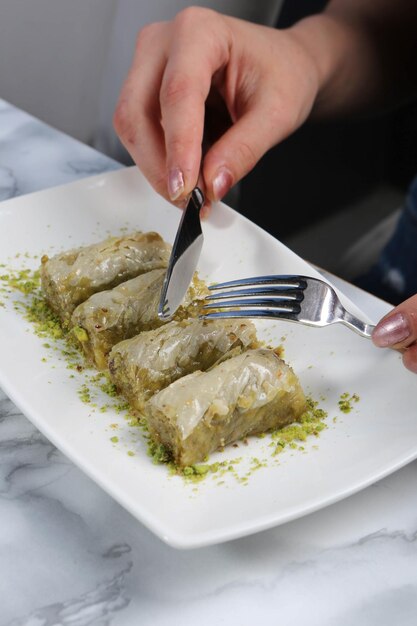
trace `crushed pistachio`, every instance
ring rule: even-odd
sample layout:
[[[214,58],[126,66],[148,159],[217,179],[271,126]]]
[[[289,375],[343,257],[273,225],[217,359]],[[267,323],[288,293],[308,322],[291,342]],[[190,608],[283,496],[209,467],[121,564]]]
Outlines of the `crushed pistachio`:
[[[147,453],[151,458],[154,464],[171,464],[172,458],[168,450],[162,444],[154,442],[149,437],[147,447]]]
[[[199,482],[204,479],[210,474],[214,474],[218,476],[222,476],[227,472],[231,472],[238,481],[240,478],[237,474],[233,464],[229,461],[224,461],[222,462],[216,462],[211,464],[205,463],[196,464],[182,468],[175,466],[172,462],[170,467],[171,473],[183,477],[188,482]]]
[[[87,404],[91,403],[92,398],[91,397],[90,390],[87,385],[86,383],[83,383],[78,391],[78,395],[81,401]]]
[[[87,331],[83,328],[79,326],[75,326],[71,329],[74,335],[81,343],[86,342],[87,342],[89,338],[88,335]]]
[[[20,292],[26,295],[30,294],[38,290],[40,283],[40,275],[39,270],[34,271],[29,269],[24,269],[20,270],[10,270],[8,273],[0,275],[0,281],[4,283],[9,289]]]
[[[343,413],[349,413],[351,412],[353,408],[352,403],[356,403],[359,401],[360,397],[356,394],[349,394],[348,392],[344,392],[346,393],[341,394],[340,399],[338,402],[339,408]]]
[[[109,396],[112,397],[116,397],[118,394],[116,386],[109,380],[106,381],[106,382],[100,385],[100,389]]]
[[[272,443],[271,447],[275,447],[273,454],[275,455],[280,454],[287,445],[293,449],[296,449],[291,444],[297,445],[296,442],[302,442],[306,441],[307,437],[312,435],[317,437],[321,431],[328,427],[325,421],[327,414],[324,410],[318,407],[318,403],[311,398],[307,398],[307,408],[300,418],[300,421],[289,425],[271,433]]]
[[[28,321],[33,324],[35,333],[38,337],[55,340],[64,338],[65,333],[61,326],[59,319],[51,310],[43,298],[36,296],[29,302],[17,302],[16,306],[22,310],[24,318]]]

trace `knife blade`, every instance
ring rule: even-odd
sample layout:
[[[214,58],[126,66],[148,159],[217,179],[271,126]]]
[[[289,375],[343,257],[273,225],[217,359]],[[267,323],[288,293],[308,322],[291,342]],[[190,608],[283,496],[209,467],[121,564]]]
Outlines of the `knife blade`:
[[[201,190],[197,186],[192,192],[189,201],[180,221],[163,284],[158,310],[158,318],[165,320],[171,318],[183,300],[192,280],[200,255],[203,243],[203,236],[200,219],[200,211],[204,203],[204,196]]]

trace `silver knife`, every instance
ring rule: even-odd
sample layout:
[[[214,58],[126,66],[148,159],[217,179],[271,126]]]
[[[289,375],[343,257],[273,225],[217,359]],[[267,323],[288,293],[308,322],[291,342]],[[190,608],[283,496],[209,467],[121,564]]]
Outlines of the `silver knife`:
[[[170,319],[182,302],[192,280],[200,255],[203,243],[203,235],[200,220],[200,211],[204,203],[204,196],[201,190],[197,187],[192,191],[189,201],[181,219],[173,246],[162,289],[158,310],[158,318],[165,320]]]

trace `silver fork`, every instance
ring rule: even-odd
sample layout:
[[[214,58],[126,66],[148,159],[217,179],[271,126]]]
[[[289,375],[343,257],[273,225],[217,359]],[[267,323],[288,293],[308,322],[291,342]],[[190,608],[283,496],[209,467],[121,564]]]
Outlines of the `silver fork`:
[[[203,319],[224,318],[267,318],[287,320],[313,326],[321,327],[341,322],[362,336],[369,338],[373,332],[374,326],[359,319],[344,308],[335,291],[329,284],[316,278],[297,275],[270,275],[219,283],[209,287],[212,292],[217,291],[205,298],[211,302],[202,307],[206,310],[213,309],[229,309],[225,311],[217,311],[201,315]]]

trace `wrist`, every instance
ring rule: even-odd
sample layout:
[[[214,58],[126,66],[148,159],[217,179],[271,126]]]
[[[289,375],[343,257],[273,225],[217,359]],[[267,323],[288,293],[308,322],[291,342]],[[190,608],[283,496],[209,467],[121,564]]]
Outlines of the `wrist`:
[[[329,115],[353,108],[359,105],[365,93],[372,84],[372,64],[373,57],[370,47],[370,43],[364,31],[356,24],[337,15],[323,13],[305,18],[293,26],[291,30],[310,58],[317,74],[318,90],[314,110],[315,115]]]
[[[335,53],[335,48],[334,43],[337,36],[336,31],[340,29],[331,17],[330,19],[324,14],[320,14],[304,18],[289,29],[307,54],[314,66],[316,72],[319,92],[324,89],[337,69],[338,57]]]

